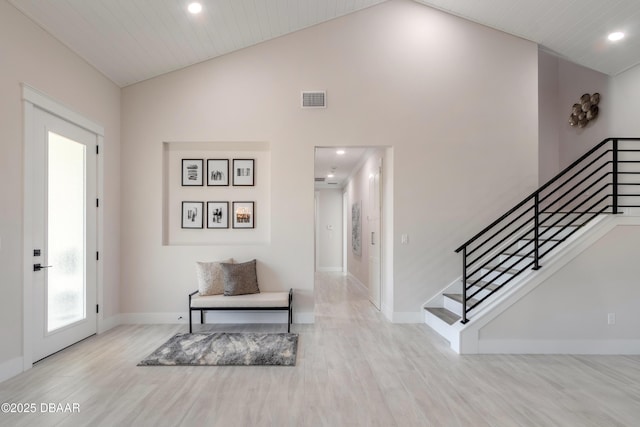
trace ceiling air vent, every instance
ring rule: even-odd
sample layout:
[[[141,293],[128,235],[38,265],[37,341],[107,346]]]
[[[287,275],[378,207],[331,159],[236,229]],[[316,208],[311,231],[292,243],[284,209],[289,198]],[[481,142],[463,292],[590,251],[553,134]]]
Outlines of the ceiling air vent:
[[[326,108],[326,91],[302,91],[302,108]]]
[[[315,182],[325,182],[325,178],[323,177],[320,178],[316,177],[315,180]]]

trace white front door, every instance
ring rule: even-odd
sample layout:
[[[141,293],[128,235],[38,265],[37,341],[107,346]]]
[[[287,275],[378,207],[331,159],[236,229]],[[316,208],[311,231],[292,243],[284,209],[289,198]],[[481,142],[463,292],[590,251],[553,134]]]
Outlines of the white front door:
[[[381,167],[377,172],[369,178],[369,201],[370,205],[369,214],[369,228],[370,236],[369,259],[369,298],[373,305],[379,310],[381,306],[381,211],[380,181],[381,171]]]
[[[35,107],[34,112],[34,146],[32,164],[33,178],[33,247],[33,362],[37,361],[70,345],[96,333],[97,227],[96,169],[97,165],[97,135]]]

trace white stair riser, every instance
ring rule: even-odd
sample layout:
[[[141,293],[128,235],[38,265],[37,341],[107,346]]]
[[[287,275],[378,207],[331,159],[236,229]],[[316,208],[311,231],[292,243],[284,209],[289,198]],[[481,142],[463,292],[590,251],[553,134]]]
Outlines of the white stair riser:
[[[462,316],[462,305],[458,302],[452,299],[445,296],[444,301],[444,308],[458,315],[458,316]]]
[[[449,298],[445,296],[444,301],[444,308],[452,312],[457,315],[462,317],[462,304],[459,302],[453,299]],[[469,316],[473,313],[473,309],[469,311],[468,311],[467,315]],[[481,299],[476,297],[475,299]]]
[[[532,261],[533,263],[533,258],[526,257],[505,255],[501,255],[499,258],[499,262],[505,261],[502,266],[512,269],[521,269],[526,268],[530,263],[533,267]]]
[[[509,253],[513,253],[517,250],[519,254],[525,255],[534,250],[534,242],[527,240],[520,240],[514,245],[505,252]],[[552,246],[558,242],[552,241],[541,241],[539,244],[539,250],[554,247]]]
[[[472,277],[467,280],[472,281],[480,278],[484,276],[483,281],[491,281],[496,283],[501,284],[510,279],[512,275],[510,273],[506,272],[503,273],[497,270],[489,273],[490,269],[481,269],[481,271]],[[488,274],[485,276],[486,272]]]
[[[557,239],[562,239],[570,235],[577,227],[569,227],[565,228],[558,226],[554,227],[541,227],[539,233],[539,237],[542,239],[548,239],[552,238]],[[533,233],[531,233],[530,236],[533,237]]]
[[[471,288],[467,290],[467,294],[469,297],[473,294],[473,298],[479,300],[483,298],[491,293],[491,289],[487,288],[480,290],[482,288],[479,286],[472,286]],[[480,291],[476,294],[475,293],[476,291]]]
[[[433,314],[425,310],[425,323],[437,332],[444,338],[451,342],[456,339],[456,331],[453,327],[442,320]]]

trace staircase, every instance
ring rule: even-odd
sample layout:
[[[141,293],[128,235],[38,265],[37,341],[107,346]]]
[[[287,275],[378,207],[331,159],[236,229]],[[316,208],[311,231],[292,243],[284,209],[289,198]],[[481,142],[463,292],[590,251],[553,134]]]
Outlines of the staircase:
[[[527,294],[521,290],[539,280],[544,266],[552,264],[575,246],[587,240],[610,219],[631,209],[640,208],[640,138],[608,138],[597,145],[517,205],[455,250],[462,255],[462,276],[425,304],[425,322],[449,341],[454,350],[464,353],[465,330],[479,331],[472,326],[486,316],[494,316]]]

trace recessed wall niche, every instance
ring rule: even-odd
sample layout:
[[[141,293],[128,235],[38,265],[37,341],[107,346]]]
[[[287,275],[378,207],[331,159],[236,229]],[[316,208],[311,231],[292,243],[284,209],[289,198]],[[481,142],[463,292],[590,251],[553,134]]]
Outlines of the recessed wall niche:
[[[230,245],[261,244],[270,244],[271,204],[271,157],[269,142],[163,142],[163,194],[162,215],[163,219],[162,242],[164,246]],[[254,185],[234,186],[230,175],[228,185],[207,185],[207,159],[216,159],[216,164],[220,164],[220,160],[229,159],[229,174],[233,175],[233,159],[253,159]],[[228,202],[229,210],[229,228],[207,228],[206,213],[207,202]],[[249,202],[254,202],[254,217],[253,228],[232,228],[232,202]],[[203,228],[183,228],[183,202],[203,202],[205,207]],[[184,176],[183,159],[203,159],[203,185],[182,186]]]

